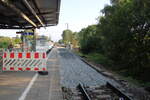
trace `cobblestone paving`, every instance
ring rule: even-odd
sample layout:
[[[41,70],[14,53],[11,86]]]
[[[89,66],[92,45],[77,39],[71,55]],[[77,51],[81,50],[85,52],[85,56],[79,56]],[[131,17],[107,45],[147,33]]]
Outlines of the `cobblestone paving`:
[[[64,48],[58,48],[58,52],[60,65],[61,80],[61,84],[66,87],[72,88],[76,87],[79,83],[80,82],[85,84],[83,85],[90,86],[96,86],[105,85],[107,81],[116,85],[118,85],[115,81],[102,75],[86,64],[82,61],[74,54],[68,50]]]

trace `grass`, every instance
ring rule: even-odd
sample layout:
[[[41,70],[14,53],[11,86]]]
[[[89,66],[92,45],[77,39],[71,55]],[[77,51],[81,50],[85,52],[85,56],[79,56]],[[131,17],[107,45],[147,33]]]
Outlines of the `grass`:
[[[150,82],[144,82],[140,80],[136,80],[136,79],[130,76],[124,76],[121,74],[119,74],[116,72],[120,77],[122,79],[127,81],[131,84],[142,87],[150,87]]]
[[[135,84],[133,85],[141,86],[141,82],[139,82],[139,81],[135,79],[130,76],[121,76],[121,78],[129,82],[130,83]],[[119,75],[120,75],[120,74],[119,73]]]
[[[106,66],[111,66],[112,64],[112,63],[108,58],[103,55],[99,53],[95,53],[94,51],[94,53],[84,54],[80,52],[76,51],[74,52],[77,53],[79,56],[84,57],[89,60],[97,64],[100,64]]]
[[[87,59],[88,59],[95,62],[95,63],[102,64],[106,64],[107,63],[107,59],[104,55],[97,53],[92,53],[85,55]]]

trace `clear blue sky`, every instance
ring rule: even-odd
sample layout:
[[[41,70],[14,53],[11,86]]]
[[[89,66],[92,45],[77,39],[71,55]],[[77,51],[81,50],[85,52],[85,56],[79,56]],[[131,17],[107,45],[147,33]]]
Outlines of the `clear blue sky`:
[[[77,31],[77,32],[81,30],[82,28],[87,27],[87,26],[92,24],[96,24],[97,22],[96,18],[100,15],[100,10],[104,8],[105,5],[110,4],[110,0],[61,0],[61,4],[59,20],[59,24],[57,26],[49,27],[45,29],[42,28],[39,30],[36,31],[41,35],[46,35],[51,36],[51,39],[55,41],[59,40],[61,37],[62,31],[67,28],[66,22],[69,26],[69,29],[73,31]],[[1,35],[5,33],[5,36],[16,36],[15,31],[16,30],[11,30],[7,31],[5,30],[1,30],[0,32],[0,36]]]

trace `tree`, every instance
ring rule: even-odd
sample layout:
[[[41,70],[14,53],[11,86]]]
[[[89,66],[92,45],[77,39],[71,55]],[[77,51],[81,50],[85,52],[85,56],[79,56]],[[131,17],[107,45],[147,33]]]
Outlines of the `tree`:
[[[57,42],[60,44],[64,43],[63,42],[63,40],[61,39]]]
[[[14,42],[14,44],[20,44],[21,42],[21,40],[18,35],[17,35],[15,39],[13,40]]]
[[[100,18],[99,24],[98,26],[102,33],[104,37],[103,44],[103,48],[105,52],[105,56],[106,55],[111,59],[112,59],[115,65],[122,66],[116,68],[121,69],[128,69],[129,74],[134,74],[134,76],[141,75],[148,66],[150,66],[150,63],[147,62],[150,61],[150,56],[149,58],[150,52],[150,44],[150,39],[149,41],[150,33],[150,14],[149,16],[148,12],[150,9],[149,5],[149,1],[143,0],[144,1],[137,0],[139,1],[132,0],[134,1],[128,0],[124,0],[123,4],[118,4],[110,6],[105,7],[103,10],[104,16]]]
[[[79,41],[81,49],[82,52],[85,53],[89,53],[93,51],[95,51],[98,46],[97,39],[98,39],[97,36],[97,31],[96,33],[97,29],[96,25],[92,25],[88,26],[88,27],[83,29],[78,33],[79,35]]]
[[[63,41],[65,44],[70,44],[72,42],[73,36],[73,32],[70,30],[64,30],[62,35]]]
[[[9,45],[12,44],[12,39],[8,37],[5,37],[1,36],[0,39],[0,48],[8,48]]]
[[[78,46],[78,33],[76,32],[75,31],[72,35],[72,41],[71,42],[73,46],[73,48],[77,48]]]
[[[102,11],[103,15],[99,17],[99,21],[97,25],[92,25],[82,29],[78,34],[79,34],[79,42],[81,50],[84,53],[98,52],[103,54],[104,55],[110,60],[112,61],[112,65],[116,65],[112,68],[119,70],[122,70],[127,72],[125,73],[131,75],[134,77],[138,78],[143,75],[147,76],[150,75],[150,22],[150,12],[149,14],[150,8],[150,1],[148,0],[110,0],[112,1],[112,5],[106,5]]]

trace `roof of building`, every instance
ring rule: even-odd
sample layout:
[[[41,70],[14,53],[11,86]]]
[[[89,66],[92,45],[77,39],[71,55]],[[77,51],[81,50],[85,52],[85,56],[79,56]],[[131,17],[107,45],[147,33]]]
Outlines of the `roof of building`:
[[[59,17],[60,5],[60,1],[62,0],[0,0],[0,29],[26,29],[37,28],[42,27],[53,26],[58,24]]]

